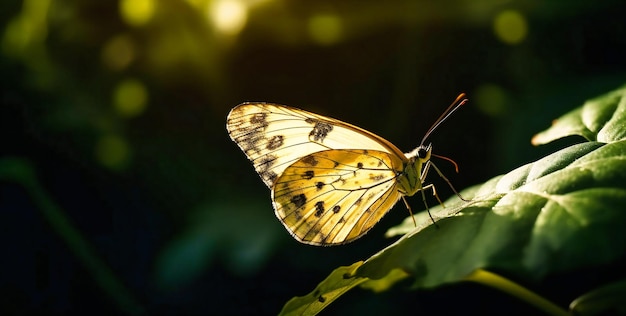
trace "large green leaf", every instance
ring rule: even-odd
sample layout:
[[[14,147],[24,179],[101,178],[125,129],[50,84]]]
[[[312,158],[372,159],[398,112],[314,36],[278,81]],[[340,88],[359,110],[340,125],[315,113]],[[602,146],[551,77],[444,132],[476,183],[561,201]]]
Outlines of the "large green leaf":
[[[626,130],[624,126],[626,123],[626,86],[625,86],[598,97],[587,101],[583,106],[573,110],[554,121],[552,127],[534,136],[531,142],[535,145],[546,144],[556,139],[572,135],[581,135],[589,141],[598,141],[607,143],[626,138]]]
[[[408,233],[395,243],[368,260],[357,271],[357,276],[376,279],[384,277],[392,269],[404,269],[416,277],[416,285],[427,287],[460,280],[477,268],[495,268],[530,278],[540,278],[549,273],[589,265],[606,263],[624,254],[626,250],[626,232],[623,228],[626,218],[626,140],[608,144],[592,142],[572,146],[492,180],[474,190],[475,196],[471,201],[451,209],[458,214],[440,219],[437,226],[433,225]]]
[[[395,273],[401,270],[414,278],[415,287],[431,287],[462,280],[478,269],[495,269],[530,280],[537,280],[548,274],[610,263],[626,254],[626,231],[623,227],[626,222],[626,138],[626,88],[622,88],[590,101],[562,117],[549,129],[534,138],[536,143],[545,143],[564,136],[581,135],[590,141],[563,149],[535,162],[520,167],[504,175],[498,176],[482,184],[463,191],[461,195],[472,200],[464,203],[457,198],[446,201],[446,208],[436,207],[431,210],[438,223],[434,226],[425,212],[415,216],[419,225],[415,227],[411,218],[407,218],[402,224],[389,230],[388,235],[403,235],[400,239],[367,260],[356,268],[353,278],[363,285],[376,280],[386,288],[408,275]],[[337,273],[333,273],[321,284],[339,282]]]

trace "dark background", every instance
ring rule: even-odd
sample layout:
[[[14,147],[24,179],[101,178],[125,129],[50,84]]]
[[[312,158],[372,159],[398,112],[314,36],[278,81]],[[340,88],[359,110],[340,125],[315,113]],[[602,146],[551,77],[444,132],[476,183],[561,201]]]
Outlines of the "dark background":
[[[620,86],[625,82],[626,4],[622,1],[573,2],[569,1],[452,1],[444,3],[425,1],[161,1],[137,0],[105,1],[13,0],[0,3],[1,29],[0,142],[0,238],[2,258],[0,281],[0,311],[4,314],[126,314],[143,310],[148,314],[276,314],[290,297],[307,294],[336,267],[365,259],[392,242],[383,238],[384,231],[407,216],[404,207],[397,207],[366,236],[352,244],[329,248],[306,246],[293,240],[273,215],[269,192],[225,130],[225,118],[230,109],[243,101],[263,101],[291,105],[347,121],[381,135],[407,152],[416,147],[427,129],[459,92],[467,92],[470,102],[431,136],[435,153],[453,158],[461,167],[458,175],[445,160],[437,163],[458,189],[476,184],[563,147],[564,142],[535,148],[529,144],[533,134],[549,126],[553,119],[591,98]],[[432,291],[411,291],[404,284],[389,292],[377,295],[356,289],[330,306],[327,314],[406,313],[526,313],[535,311],[515,299],[472,284],[451,285]],[[521,279],[515,280],[564,306],[585,289],[561,290],[570,277],[562,274],[537,283]],[[515,20],[506,22],[511,11],[527,28],[513,44],[496,35],[496,30],[518,32]],[[246,13],[240,28],[220,28],[219,20],[230,21],[228,7]],[[453,193],[431,175],[443,198]],[[415,209],[421,208],[421,198],[410,198]]]

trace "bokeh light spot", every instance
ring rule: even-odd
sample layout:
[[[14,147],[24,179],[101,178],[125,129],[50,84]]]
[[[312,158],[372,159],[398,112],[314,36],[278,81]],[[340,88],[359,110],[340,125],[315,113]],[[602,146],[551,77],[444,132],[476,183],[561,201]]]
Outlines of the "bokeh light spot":
[[[106,42],[102,50],[101,57],[103,63],[110,69],[117,71],[122,70],[129,66],[135,57],[135,46],[133,41],[128,35],[118,35]]]
[[[143,83],[135,79],[126,79],[118,84],[113,93],[113,104],[117,113],[124,117],[128,118],[137,116],[144,112],[148,101],[148,93],[146,88]]]
[[[343,27],[341,19],[337,15],[323,14],[319,14],[310,18],[308,22],[308,32],[313,41],[322,45],[330,45],[340,41],[342,37]]]
[[[140,26],[145,24],[151,19],[154,14],[155,8],[155,0],[120,0],[120,13],[123,20],[128,24],[134,26]]]
[[[483,84],[477,88],[473,96],[473,100],[479,109],[484,113],[492,117],[498,117],[505,113],[507,109],[507,105],[508,101],[507,93],[499,86],[494,84]]]
[[[47,35],[48,12],[50,5],[50,0],[24,0],[22,7],[22,12],[11,20],[6,24],[2,40],[2,48],[5,54],[16,55],[22,54],[32,46],[42,43],[45,39]]]
[[[192,6],[197,9],[203,8],[207,2],[207,0],[186,0],[186,2]]]
[[[524,16],[517,11],[511,10],[506,10],[501,12],[495,17],[493,26],[495,34],[499,40],[508,44],[512,45],[520,43],[526,38],[528,30],[527,22]]]
[[[7,24],[3,38],[3,51],[8,54],[12,54],[16,55],[22,52],[23,49],[31,42],[32,28],[31,24],[27,20],[20,18],[16,18]]]
[[[96,142],[95,155],[98,162],[109,169],[118,170],[124,169],[130,161],[130,149],[126,141],[121,137],[114,135],[107,135],[102,137]]]
[[[219,0],[210,2],[208,8],[208,16],[217,30],[221,33],[228,35],[236,35],[243,29],[247,21],[248,15],[248,8],[242,1],[232,0]]]

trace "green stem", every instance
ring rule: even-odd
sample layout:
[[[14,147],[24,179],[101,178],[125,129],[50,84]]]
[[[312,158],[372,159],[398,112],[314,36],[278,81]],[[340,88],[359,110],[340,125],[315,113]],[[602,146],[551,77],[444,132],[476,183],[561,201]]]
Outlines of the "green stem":
[[[566,316],[570,315],[567,311],[555,304],[549,301],[535,293],[505,278],[493,273],[481,269],[477,269],[465,278],[465,280],[482,284],[497,289],[520,299],[534,306],[550,315],[562,316]]]

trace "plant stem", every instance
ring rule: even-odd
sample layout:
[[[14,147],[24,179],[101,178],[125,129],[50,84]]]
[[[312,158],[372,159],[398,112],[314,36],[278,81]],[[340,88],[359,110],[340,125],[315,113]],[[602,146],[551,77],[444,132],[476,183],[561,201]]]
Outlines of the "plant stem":
[[[465,280],[482,284],[497,289],[520,299],[534,306],[550,315],[561,316],[565,316],[570,315],[567,311],[555,304],[549,301],[535,293],[525,288],[518,284],[496,274],[481,269],[477,269],[466,277]]]

